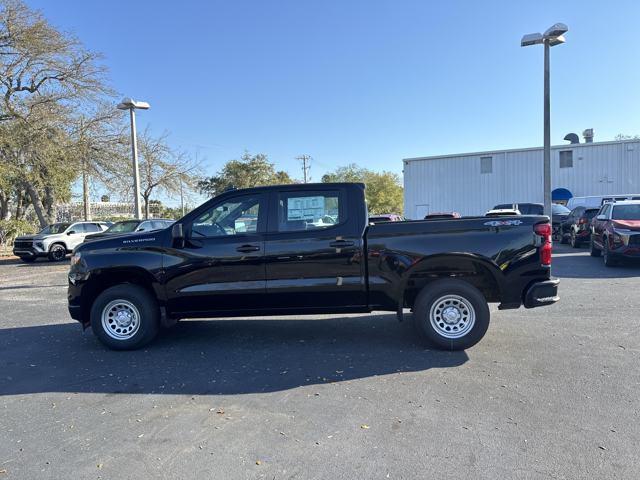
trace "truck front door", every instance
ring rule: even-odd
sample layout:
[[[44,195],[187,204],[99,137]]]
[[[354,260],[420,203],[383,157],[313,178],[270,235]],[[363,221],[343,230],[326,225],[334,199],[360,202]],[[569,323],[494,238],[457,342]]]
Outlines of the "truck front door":
[[[185,226],[185,245],[168,253],[165,258],[165,268],[167,277],[166,292],[170,311],[185,314],[192,312],[200,316],[208,312],[215,313],[227,311],[254,311],[264,308],[265,294],[264,242],[263,233],[266,227],[267,194],[259,193],[226,197],[203,211]]]
[[[362,309],[366,304],[366,289],[364,273],[363,242],[356,218],[349,218],[348,193],[345,188],[316,190],[304,189],[295,190],[289,189],[273,192],[270,197],[269,227],[265,239],[265,252],[267,301],[270,309],[289,309],[315,311],[325,309]]]

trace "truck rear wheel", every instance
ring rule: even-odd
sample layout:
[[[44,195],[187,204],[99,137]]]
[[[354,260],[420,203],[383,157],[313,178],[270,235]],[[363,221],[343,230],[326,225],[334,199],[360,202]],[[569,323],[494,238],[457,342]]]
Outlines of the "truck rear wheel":
[[[436,281],[427,285],[419,294],[414,305],[414,325],[421,336],[442,349],[451,350],[463,350],[476,344],[483,338],[489,326],[490,316],[488,305],[482,293],[475,287],[463,281],[446,279]]]
[[[96,298],[91,308],[90,319],[92,329],[94,333],[103,344],[112,349],[119,350],[133,350],[141,347],[153,340],[159,331],[159,309],[156,301],[148,291],[136,285],[128,284],[121,284],[107,289]]]

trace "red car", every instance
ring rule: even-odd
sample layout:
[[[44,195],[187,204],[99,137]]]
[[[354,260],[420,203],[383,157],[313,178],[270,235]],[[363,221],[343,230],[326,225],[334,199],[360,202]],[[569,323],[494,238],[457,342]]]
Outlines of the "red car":
[[[623,258],[640,258],[640,201],[623,201],[612,203],[607,203],[603,205],[597,215],[592,219],[591,228],[592,232],[591,239],[591,255],[597,257],[603,255],[605,266],[613,266]]]

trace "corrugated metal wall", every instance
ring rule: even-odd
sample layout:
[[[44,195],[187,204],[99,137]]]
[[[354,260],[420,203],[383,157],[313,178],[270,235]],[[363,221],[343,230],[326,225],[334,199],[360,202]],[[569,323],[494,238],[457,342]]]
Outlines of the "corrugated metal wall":
[[[543,168],[543,153],[541,149],[502,151],[420,159],[409,159],[404,161],[404,196],[405,216],[412,219],[422,218],[427,212],[456,211],[464,215],[481,215],[498,203],[525,202],[542,202]],[[640,193],[640,141],[621,141],[557,146],[552,147],[552,188],[567,188],[575,196]],[[573,150],[573,168],[559,168],[559,151]],[[480,174],[480,158],[484,156],[491,156],[493,160],[493,173]]]

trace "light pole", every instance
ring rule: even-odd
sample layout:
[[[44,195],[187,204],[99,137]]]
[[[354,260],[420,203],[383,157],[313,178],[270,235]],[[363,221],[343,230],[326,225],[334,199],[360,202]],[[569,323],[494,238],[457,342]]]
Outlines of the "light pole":
[[[146,110],[150,108],[150,106],[147,102],[135,101],[130,98],[125,98],[117,106],[118,109],[125,110],[129,110],[130,114],[131,136],[134,177],[134,194],[135,218],[140,219],[142,218],[140,199],[140,187],[138,162],[137,141],[136,133],[135,112],[136,109]]]
[[[536,33],[528,34],[523,36],[521,42],[522,47],[540,44],[544,44],[544,144],[543,148],[544,154],[543,166],[544,184],[544,214],[551,219],[552,215],[551,179],[550,138],[550,69],[549,52],[550,47],[564,43],[565,41],[563,34],[569,30],[565,24],[557,23],[546,30],[544,34]]]

